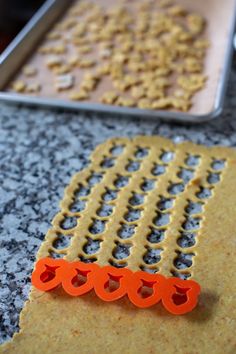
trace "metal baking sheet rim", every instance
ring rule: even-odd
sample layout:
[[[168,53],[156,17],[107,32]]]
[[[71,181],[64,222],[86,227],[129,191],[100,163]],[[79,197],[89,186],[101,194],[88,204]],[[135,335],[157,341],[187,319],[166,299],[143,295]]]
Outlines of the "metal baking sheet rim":
[[[199,123],[205,122],[215,118],[221,114],[223,107],[220,105],[208,114],[204,115],[191,115],[184,113],[179,112],[161,111],[142,110],[137,108],[130,108],[99,104],[95,104],[81,103],[74,102],[68,103],[68,101],[53,99],[46,99],[30,97],[25,95],[16,94],[0,93],[0,100],[4,102],[8,102],[16,104],[22,104],[38,106],[42,106],[56,108],[60,108],[74,110],[79,111],[77,110],[96,112],[110,113],[140,117],[148,119],[163,119],[171,121],[174,120],[182,122],[186,122]]]
[[[64,100],[41,98],[18,94],[0,91],[0,101],[13,103],[14,104],[21,104],[43,106],[47,107],[60,108],[74,110],[79,110],[108,113],[124,114],[137,117],[157,119],[159,118],[171,121],[174,121],[198,123],[206,122],[218,117],[221,113],[223,109],[226,87],[229,75],[230,67],[235,39],[235,34],[236,11],[234,11],[230,32],[229,39],[227,46],[225,64],[223,68],[219,82],[213,110],[207,114],[195,115],[182,112],[176,112],[160,110],[144,110],[137,108],[130,108],[99,104],[92,103],[70,102]],[[1,64],[7,61],[9,57],[13,55],[17,47],[24,43],[24,39],[30,34],[31,30],[37,26],[47,13],[59,3],[55,0],[47,0],[43,6],[38,11],[13,41],[8,48],[4,51],[0,57],[0,70],[1,68]]]

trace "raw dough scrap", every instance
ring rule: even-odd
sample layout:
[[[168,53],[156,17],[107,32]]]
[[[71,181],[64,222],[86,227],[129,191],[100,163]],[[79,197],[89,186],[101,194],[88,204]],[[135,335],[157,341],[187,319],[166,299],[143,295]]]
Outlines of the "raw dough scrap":
[[[64,256],[68,260],[96,261],[101,265],[110,264],[128,267],[133,270],[158,271],[167,276],[175,275],[186,278],[192,278],[199,282],[202,288],[199,304],[193,312],[183,316],[174,316],[167,313],[160,304],[149,309],[136,309],[126,298],[110,303],[102,302],[92,293],[82,297],[72,298],[59,289],[50,293],[43,293],[35,289],[31,290],[30,297],[21,314],[20,323],[21,331],[13,336],[13,340],[0,347],[0,353],[34,354],[32,353],[136,353],[190,353],[219,354],[236,352],[236,310],[235,233],[236,191],[235,187],[236,165],[236,153],[233,149],[216,147],[208,148],[190,143],[182,143],[175,146],[171,141],[158,137],[137,137],[132,140],[124,138],[112,139],[97,147],[91,157],[91,163],[86,169],[75,175],[65,191],[65,196],[60,204],[61,210],[54,219],[51,227],[37,254],[37,259],[50,255],[56,257]],[[65,248],[56,248],[57,242],[63,239],[69,241]],[[119,254],[118,247],[124,251]]]

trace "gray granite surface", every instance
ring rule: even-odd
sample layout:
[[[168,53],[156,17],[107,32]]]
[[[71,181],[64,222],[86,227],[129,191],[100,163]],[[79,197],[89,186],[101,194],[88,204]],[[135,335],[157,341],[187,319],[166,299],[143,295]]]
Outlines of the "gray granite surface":
[[[169,124],[159,121],[145,121],[138,119],[121,118],[116,116],[66,112],[22,107],[15,107],[0,103],[0,342],[9,339],[18,328],[19,314],[26,299],[30,288],[30,275],[37,250],[48,228],[53,217],[58,210],[58,202],[62,198],[64,189],[73,174],[84,167],[88,161],[89,155],[96,145],[111,137],[118,136],[133,136],[137,134],[158,135],[164,136],[172,139],[176,142],[187,140],[208,145],[236,146],[236,117],[235,113],[236,103],[235,97],[236,89],[236,71],[233,66],[224,111],[220,118],[209,123],[196,126]]]

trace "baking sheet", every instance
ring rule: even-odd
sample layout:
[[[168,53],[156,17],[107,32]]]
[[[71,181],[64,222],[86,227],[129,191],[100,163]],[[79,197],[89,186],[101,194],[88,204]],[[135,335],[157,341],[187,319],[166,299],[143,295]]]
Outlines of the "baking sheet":
[[[7,93],[5,92],[0,93],[0,99],[4,100],[71,108],[122,113],[138,115],[144,117],[160,117],[168,119],[175,119],[185,121],[200,122],[217,116],[222,110],[225,88],[232,50],[233,37],[235,20],[235,0],[228,0],[223,7],[221,1],[215,0],[209,0],[205,2],[201,0],[191,3],[187,0],[180,0],[177,2],[192,11],[197,12],[206,18],[208,25],[206,31],[206,37],[211,41],[211,47],[208,49],[205,61],[205,73],[209,78],[204,89],[195,94],[193,101],[193,106],[188,113],[164,111],[157,111],[143,110],[136,108],[128,108],[104,105],[97,102],[97,98],[93,96],[91,101],[87,102],[72,102],[67,100],[62,92],[60,100],[50,97],[50,92],[46,93],[47,98],[43,97],[29,97],[24,94]],[[4,91],[13,73],[16,72],[33,50],[42,36],[53,24],[61,13],[64,13],[65,9],[71,1],[63,1],[59,0],[55,1],[49,0],[45,5],[32,20],[25,32],[20,35],[4,55],[0,62],[0,88]],[[107,6],[112,3],[105,0],[100,0],[95,2]],[[40,65],[37,61],[40,57],[34,56],[28,61]]]

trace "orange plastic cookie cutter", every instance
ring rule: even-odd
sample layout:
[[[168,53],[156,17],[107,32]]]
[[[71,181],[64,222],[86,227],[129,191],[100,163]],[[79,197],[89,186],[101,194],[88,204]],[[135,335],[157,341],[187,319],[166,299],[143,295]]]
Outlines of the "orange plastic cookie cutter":
[[[94,273],[94,290],[98,297],[105,301],[113,301],[119,299],[124,296],[127,292],[128,283],[132,280],[132,273],[129,269],[125,268],[121,269],[109,266],[103,266],[99,271]],[[119,287],[116,288],[117,283],[119,283]]]
[[[174,277],[172,278],[168,278],[168,282],[163,290],[164,293],[162,297],[162,302],[164,306],[170,313],[178,315],[179,314],[183,314],[192,311],[196,307],[199,294],[201,290],[200,285],[196,282],[192,280],[185,280]]]
[[[104,301],[114,301],[119,299],[126,295],[133,304],[140,308],[146,308],[154,305],[161,301],[166,310],[173,314],[177,315],[184,314],[191,311],[196,307],[200,290],[200,285],[193,280],[184,280],[174,277],[168,278],[158,274],[152,274],[142,271],[133,272],[126,268],[117,268],[110,266],[101,267],[97,264],[93,263],[86,263],[78,261],[74,262],[70,262],[60,259],[43,258],[38,261],[32,276],[32,284],[38,289],[42,291],[50,291],[61,285],[67,294],[74,296],[80,296],[94,289],[97,296]]]
[[[161,300],[162,296],[162,289],[163,285],[162,284],[166,281],[165,277],[159,274],[152,274],[142,271],[137,272],[133,273],[132,280],[128,289],[128,296],[131,302],[138,307],[143,308],[149,307],[157,303]]]
[[[67,262],[66,261],[62,259],[56,260],[57,259],[52,259],[48,257],[49,258],[44,258],[37,261],[35,269],[32,274],[32,284],[38,289],[42,291],[47,291],[52,290],[61,284],[63,277],[62,273],[64,273],[67,266]]]
[[[62,280],[62,285],[65,291],[70,295],[75,296],[79,296],[84,294],[87,293],[93,289],[94,285],[94,274],[96,274],[96,270],[100,269],[98,265],[93,263],[72,262],[70,267],[68,277],[64,277]]]

